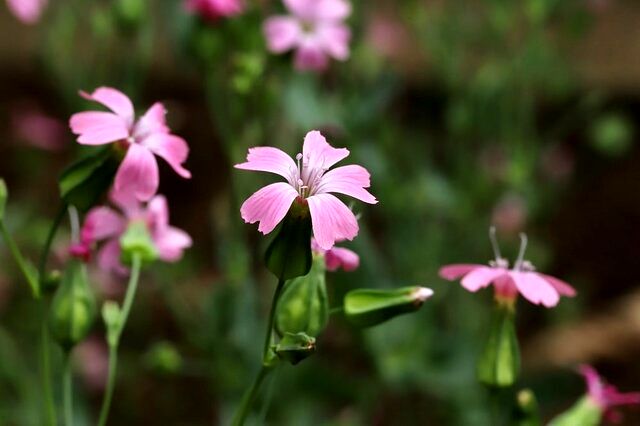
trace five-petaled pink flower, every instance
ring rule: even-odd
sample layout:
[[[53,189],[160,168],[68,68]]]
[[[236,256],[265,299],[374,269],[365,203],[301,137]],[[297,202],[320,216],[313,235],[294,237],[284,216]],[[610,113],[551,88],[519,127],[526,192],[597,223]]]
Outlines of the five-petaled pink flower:
[[[14,15],[17,18],[22,22],[26,24],[34,24],[38,22],[42,13],[47,6],[48,0],[7,0],[7,4],[10,10]]]
[[[281,53],[291,50],[295,50],[294,63],[296,68],[300,70],[323,70],[328,64],[328,57],[343,61],[349,57],[349,43],[351,35],[349,27],[342,22],[351,14],[351,4],[346,0],[283,0],[286,7],[290,14],[270,17],[265,21],[264,28],[268,49],[275,53]]]
[[[158,102],[151,106],[144,115],[135,121],[133,105],[128,97],[116,89],[105,87],[97,88],[92,94],[79,92],[84,98],[95,101],[109,108],[113,112],[91,111],[76,113],[70,118],[70,126],[73,132],[79,136],[77,140],[80,144],[91,145],[100,145],[116,142],[126,150],[126,155],[117,172],[114,185],[116,192],[132,191],[140,201],[148,201],[156,194],[159,183],[158,165],[154,154],[166,160],[176,173],[185,178],[190,178],[192,174],[181,165],[186,161],[189,149],[184,139],[170,133],[165,121],[166,110],[162,104]]]
[[[617,388],[604,382],[595,369],[588,365],[582,365],[579,370],[585,378],[587,385],[587,393],[590,400],[602,410],[606,418],[613,422],[618,422],[622,419],[620,413],[614,410],[614,406],[640,404],[640,392],[624,393],[619,392]]]
[[[239,169],[275,173],[285,178],[286,182],[273,183],[262,188],[246,200],[241,207],[241,217],[248,223],[259,222],[258,230],[264,234],[270,233],[283,219],[294,202],[308,206],[311,217],[313,233],[319,247],[325,250],[331,249],[336,241],[351,240],[357,235],[359,228],[355,215],[347,206],[332,193],[344,194],[370,204],[378,203],[376,198],[366,190],[370,185],[370,174],[364,167],[357,165],[347,165],[328,170],[334,165],[348,156],[350,152],[345,148],[333,148],[318,131],[311,131],[305,136],[302,153],[296,156],[297,163],[286,153],[274,147],[257,147],[249,149],[246,162],[235,166]]]
[[[525,235],[521,234],[521,241],[520,253],[513,269],[509,269],[509,264],[507,260],[501,257],[495,236],[495,228],[491,227],[490,235],[495,254],[495,260],[490,262],[488,266],[477,264],[455,264],[442,267],[439,272],[440,277],[449,280],[456,280],[462,277],[461,282],[462,286],[469,291],[474,292],[493,283],[496,296],[501,299],[512,301],[520,294],[532,303],[552,307],[558,304],[560,296],[574,297],[576,292],[570,285],[563,281],[551,276],[536,272],[532,264],[524,258],[527,240]]]
[[[81,230],[79,245],[72,248],[72,253],[82,254],[82,247],[89,247],[98,242],[105,241],[97,256],[98,265],[103,269],[126,275],[127,270],[120,261],[121,252],[119,239],[126,230],[129,224],[134,221],[143,221],[147,226],[150,235],[158,252],[158,258],[166,262],[174,262],[181,258],[184,250],[192,245],[192,241],[189,235],[185,232],[169,225],[169,215],[167,202],[165,197],[161,195],[154,196],[145,207],[132,193],[112,191],[110,195],[111,202],[120,209],[122,213],[105,206],[96,207],[89,211]]]
[[[197,14],[204,19],[213,21],[220,18],[238,15],[244,11],[244,3],[240,0],[185,0],[184,7],[188,12]]]
[[[312,250],[316,253],[323,256],[325,261],[325,265],[328,271],[334,272],[340,268],[347,272],[351,272],[358,268],[360,261],[358,254],[349,249],[335,246],[328,250],[322,249],[318,244],[314,238],[311,238],[311,244]]]

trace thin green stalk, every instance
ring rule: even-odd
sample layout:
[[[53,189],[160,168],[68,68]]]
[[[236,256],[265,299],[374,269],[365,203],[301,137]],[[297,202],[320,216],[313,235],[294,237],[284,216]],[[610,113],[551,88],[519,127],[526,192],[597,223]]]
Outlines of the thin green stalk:
[[[52,244],[58,229],[62,222],[67,210],[67,206],[65,202],[61,207],[57,213],[52,224],[50,229],[48,233],[40,255],[38,267],[38,272],[40,280],[41,286],[46,274],[46,267]]]
[[[246,418],[249,413],[257,395],[260,387],[265,378],[273,368],[272,366],[268,366],[263,364],[259,372],[251,386],[245,393],[243,397],[239,408],[232,422],[232,426],[241,426],[245,423]]]
[[[117,366],[117,362],[118,348],[121,335],[128,318],[135,296],[138,284],[141,267],[141,258],[139,254],[134,253],[132,260],[131,274],[119,320],[115,332],[115,339],[109,339],[109,372],[107,385],[101,409],[98,425],[105,426],[107,421],[115,385]]]
[[[31,289],[33,297],[37,299],[40,297],[40,287],[34,272],[30,267],[26,260],[25,260],[15,242],[6,228],[4,221],[0,220],[0,231],[9,249]]]
[[[45,409],[47,416],[47,424],[51,426],[57,425],[57,420],[55,404],[53,394],[51,379],[50,343],[50,339],[47,318],[47,309],[45,300],[41,297],[40,302],[42,319],[41,320],[41,377],[42,381],[45,407]]]
[[[273,328],[275,317],[277,304],[281,294],[284,287],[285,282],[283,279],[279,279],[276,289],[274,293],[270,310],[269,317],[263,350],[263,364],[269,363],[269,352],[272,341]]]
[[[73,426],[74,421],[73,418],[72,386],[72,378],[71,357],[71,353],[69,350],[65,355],[64,382],[63,386],[64,386],[63,392],[64,410],[65,426]]]

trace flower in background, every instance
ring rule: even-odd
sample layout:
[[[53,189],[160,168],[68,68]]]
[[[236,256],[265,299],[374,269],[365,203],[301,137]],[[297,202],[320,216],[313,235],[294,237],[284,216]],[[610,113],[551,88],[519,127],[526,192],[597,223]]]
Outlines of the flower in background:
[[[263,25],[268,48],[272,53],[283,53],[290,50],[295,50],[294,59],[294,65],[299,70],[322,70],[327,67],[329,57],[343,61],[349,57],[349,43],[351,35],[349,27],[343,22],[351,14],[351,4],[345,0],[283,0],[290,15],[279,15],[268,18]]]
[[[547,307],[553,307],[559,302],[560,296],[574,297],[577,292],[567,283],[554,277],[536,272],[534,266],[524,258],[527,242],[526,236],[521,233],[521,243],[520,252],[513,268],[509,270],[509,263],[507,259],[501,257],[498,245],[495,236],[495,228],[491,227],[490,236],[495,255],[495,260],[491,261],[488,266],[476,264],[456,264],[444,266],[440,269],[439,274],[442,278],[452,281],[461,278],[461,285],[470,292],[475,292],[493,283],[496,299],[513,302],[519,293],[526,299],[535,304],[541,304]]]
[[[7,4],[9,9],[17,19],[26,24],[34,24],[38,22],[42,13],[48,4],[48,0],[7,0]]]
[[[216,20],[220,18],[238,15],[244,11],[244,3],[240,0],[186,0],[183,5],[187,11],[191,13],[197,14],[206,20]]]
[[[326,270],[333,272],[341,268],[346,272],[350,272],[358,268],[360,261],[358,254],[348,249],[335,246],[328,250],[322,249],[318,244],[314,238],[311,239],[311,245],[313,252],[324,257],[325,261]]]
[[[119,239],[131,222],[141,220],[146,224],[160,259],[166,262],[174,262],[181,258],[184,250],[192,245],[192,241],[189,235],[183,231],[169,225],[169,215],[167,201],[163,195],[154,196],[146,206],[139,202],[131,192],[119,192],[114,190],[110,194],[110,200],[122,213],[106,206],[96,207],[88,212],[81,231],[80,246],[89,247],[98,242],[105,241],[97,256],[98,265],[103,269],[125,275],[129,271],[121,264],[120,257],[121,252]]]
[[[80,375],[88,389],[93,392],[102,392],[106,386],[109,368],[108,367],[108,348],[103,338],[96,336],[91,336],[78,344],[73,352],[74,360],[80,371]]]
[[[25,106],[13,109],[11,116],[11,125],[14,136],[18,139],[25,142],[34,147],[49,151],[58,151],[64,148],[67,131],[63,123],[59,120],[44,113],[34,106]]]
[[[82,145],[101,145],[115,142],[127,152],[115,177],[115,190],[119,192],[124,191],[132,191],[140,201],[148,201],[156,194],[159,183],[158,165],[154,154],[166,160],[175,172],[184,178],[190,178],[192,174],[181,165],[186,161],[189,150],[187,143],[180,137],[169,133],[165,120],[166,111],[162,103],[157,102],[149,108],[144,115],[135,122],[133,105],[128,97],[116,89],[105,87],[97,88],[91,95],[80,91],[82,97],[100,103],[108,108],[113,112],[89,111],[74,114],[70,120],[70,126],[73,132],[79,136],[77,140]]]
[[[510,193],[502,197],[494,207],[491,215],[492,219],[491,222],[495,224],[496,228],[503,233],[514,235],[520,233],[525,226],[527,221],[528,211],[526,200],[518,194]]]
[[[357,165],[347,165],[328,170],[334,165],[348,156],[350,152],[345,148],[333,148],[319,131],[311,131],[304,137],[303,152],[296,155],[297,163],[286,153],[274,147],[256,147],[248,149],[247,162],[234,166],[239,169],[275,173],[285,178],[286,182],[273,183],[262,188],[246,200],[241,207],[242,218],[248,223],[259,222],[258,230],[264,234],[270,233],[284,218],[294,202],[308,208],[311,216],[313,233],[318,246],[325,250],[331,249],[336,241],[351,240],[357,235],[359,228],[356,218],[352,211],[332,193],[344,194],[370,204],[377,204],[376,198],[366,190],[370,185],[370,174],[364,167]]]
[[[615,387],[606,383],[592,366],[586,365],[582,365],[579,370],[586,380],[587,388],[587,395],[591,402],[600,408],[605,417],[609,420],[618,423],[621,419],[621,414],[612,408],[623,405],[636,405],[640,404],[640,392],[622,393]]]

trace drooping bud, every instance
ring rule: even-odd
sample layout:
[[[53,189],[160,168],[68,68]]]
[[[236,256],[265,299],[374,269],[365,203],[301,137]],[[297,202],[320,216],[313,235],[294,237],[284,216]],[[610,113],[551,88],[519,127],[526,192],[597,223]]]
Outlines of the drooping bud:
[[[297,200],[293,202],[289,211],[283,221],[277,234],[268,247],[265,256],[266,267],[280,280],[287,280],[306,275],[310,270],[312,262],[312,256],[310,244],[311,233],[312,227],[310,213],[307,205]]]
[[[8,197],[8,190],[6,184],[4,180],[0,178],[0,221],[5,219],[4,218]]]
[[[573,426],[577,425],[584,426],[597,426],[601,424],[602,418],[604,413],[602,407],[597,404],[594,400],[587,395],[585,395],[574,405],[566,411],[555,418],[549,423],[549,426]]]
[[[183,360],[180,354],[174,345],[166,341],[162,341],[153,345],[145,355],[145,363],[149,368],[162,374],[175,374],[181,370],[183,364]]]
[[[293,366],[297,364],[314,353],[316,348],[315,345],[315,338],[307,335],[301,332],[302,333],[285,333],[281,340],[273,348],[273,350],[280,359],[290,362]]]
[[[86,157],[70,165],[62,174],[59,179],[59,186],[62,199],[69,205],[73,205],[80,211],[85,212],[95,205],[110,186],[112,182],[120,162],[118,152],[108,146],[97,151],[96,153]]]
[[[275,325],[276,330],[281,337],[288,332],[293,333],[303,332],[312,337],[316,337],[325,329],[329,315],[329,310],[325,278],[326,267],[323,256],[316,256],[313,260],[312,268],[307,275],[295,278],[286,282],[283,293],[278,302]]]
[[[391,290],[369,289],[361,289],[353,290],[347,293],[344,299],[344,312],[345,316],[349,322],[359,327],[368,327],[377,325],[399,315],[416,311],[423,305],[424,301],[433,295],[433,290],[423,287],[405,287]]]
[[[541,426],[542,422],[540,416],[537,400],[534,393],[529,389],[524,389],[519,391],[516,397],[516,405],[514,410],[512,422],[513,426]]]
[[[51,305],[49,321],[50,328],[54,337],[65,350],[69,350],[76,344],[85,338],[90,330],[96,315],[96,302],[89,285],[85,265],[76,261],[70,261],[63,275],[61,284],[56,292]]]
[[[507,387],[512,386],[519,374],[520,366],[520,355],[515,326],[515,311],[513,303],[503,303],[499,301],[495,306],[488,338],[483,351],[477,365],[477,375],[480,382],[490,387]]]
[[[105,301],[102,307],[102,316],[107,332],[107,341],[110,347],[114,347],[117,346],[121,321],[121,311],[117,302],[111,301]]]
[[[126,230],[120,239],[121,255],[122,262],[126,265],[131,264],[134,255],[138,255],[143,263],[150,263],[154,261],[158,258],[158,251],[153,241],[145,222],[141,220],[133,220],[128,226]]]

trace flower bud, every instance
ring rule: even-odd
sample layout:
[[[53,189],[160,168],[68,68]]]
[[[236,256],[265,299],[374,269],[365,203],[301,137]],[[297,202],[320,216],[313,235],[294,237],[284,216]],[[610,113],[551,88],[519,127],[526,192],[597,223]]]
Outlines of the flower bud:
[[[309,336],[304,333],[289,333],[287,332],[278,343],[273,348],[273,350],[280,359],[290,362],[294,366],[315,352],[315,338]]]
[[[146,14],[146,0],[117,0],[114,2],[115,16],[119,25],[120,25],[123,30],[128,31],[133,31],[137,29],[143,21]]]
[[[95,204],[110,186],[112,182],[120,162],[117,153],[112,149],[107,147],[99,150],[94,154],[84,158],[72,164],[64,171],[59,179],[59,186],[62,198],[67,204],[75,206],[80,211],[85,212],[95,205]]]
[[[267,249],[265,256],[266,267],[281,280],[286,280],[305,275],[309,272],[312,262],[312,256],[310,244],[312,225],[308,205],[295,201],[284,219],[276,236],[272,241]]]
[[[278,302],[275,325],[276,331],[282,336],[288,332],[293,333],[303,332],[310,336],[317,337],[324,329],[328,321],[329,311],[325,278],[325,262],[323,256],[316,256],[313,260],[312,268],[307,275],[295,278],[286,282],[283,292]]]
[[[119,332],[121,320],[121,311],[119,306],[116,302],[112,301],[105,301],[102,307],[102,316],[107,332],[107,341],[110,347],[116,347],[119,336],[118,334]]]
[[[0,221],[4,220],[4,216],[7,202],[8,198],[8,190],[6,184],[4,180],[0,178]]]
[[[168,342],[165,341],[154,344],[152,347],[145,355],[145,362],[149,368],[162,374],[173,374],[179,372],[183,364],[183,359],[175,346]]]
[[[399,315],[416,311],[421,307],[425,300],[432,296],[433,292],[431,289],[423,287],[406,287],[390,290],[368,289],[361,289],[353,290],[347,293],[344,299],[344,310],[345,316],[349,322],[359,327],[368,327],[377,325]]]
[[[44,292],[52,292],[59,287],[62,279],[61,271],[57,270],[53,270],[47,274],[41,281],[41,287]]]
[[[61,284],[54,296],[50,310],[49,324],[53,335],[58,342],[65,350],[69,350],[88,334],[95,318],[96,309],[94,296],[89,286],[85,265],[75,261],[71,261],[64,273]]]
[[[603,415],[603,409],[592,399],[586,395],[573,406],[566,411],[555,418],[549,423],[549,426],[574,426],[578,425],[583,426],[600,426]]]
[[[477,374],[479,381],[488,386],[497,387],[507,387],[512,385],[518,377],[520,366],[520,356],[518,343],[515,328],[515,312],[513,304],[507,303],[496,303],[490,328],[488,339],[477,365]]]
[[[128,226],[126,230],[120,239],[121,253],[121,260],[126,265],[131,264],[134,254],[139,255],[143,263],[150,263],[156,260],[158,256],[158,251],[152,239],[145,222],[141,220],[133,220]]]
[[[534,393],[529,389],[524,389],[519,391],[516,397],[516,406],[514,411],[512,424],[515,426],[542,426],[537,400]]]

